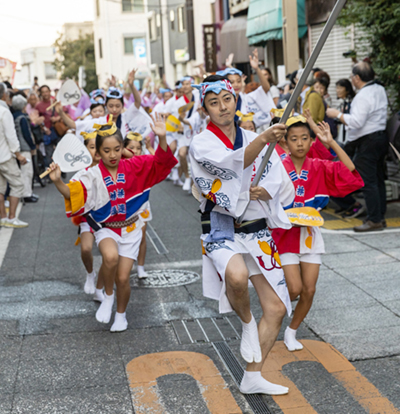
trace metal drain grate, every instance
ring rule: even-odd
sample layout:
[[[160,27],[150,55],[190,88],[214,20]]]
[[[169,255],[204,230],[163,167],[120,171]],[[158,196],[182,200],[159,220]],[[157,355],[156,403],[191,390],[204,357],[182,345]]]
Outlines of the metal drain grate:
[[[244,371],[240,363],[233,353],[226,341],[236,340],[241,339],[239,332],[241,332],[241,321],[235,314],[234,316],[230,316],[172,321],[171,323],[180,344],[211,343],[217,354],[222,361],[238,387],[243,377]],[[262,396],[258,394],[251,394],[249,395],[243,395],[252,410],[256,414],[272,414]]]
[[[227,369],[236,383],[238,387],[242,379],[244,374],[244,370],[226,342],[216,342],[212,344],[212,345]],[[243,394],[244,397],[248,403],[255,414],[272,414],[262,396],[258,394]]]
[[[217,341],[227,341],[240,339],[241,324],[239,319],[236,315],[229,317],[221,317],[207,318],[172,321],[171,323],[175,331],[177,337],[180,344],[201,343],[209,343]]]

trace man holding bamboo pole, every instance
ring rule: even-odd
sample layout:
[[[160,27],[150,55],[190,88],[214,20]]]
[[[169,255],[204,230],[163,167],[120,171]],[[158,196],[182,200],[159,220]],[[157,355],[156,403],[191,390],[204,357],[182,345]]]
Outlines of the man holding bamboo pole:
[[[285,125],[275,125],[259,135],[236,126],[234,119],[236,108],[236,94],[227,78],[214,74],[205,79],[200,88],[202,110],[211,118],[206,130],[194,138],[190,148],[192,175],[199,197],[202,215],[203,271],[203,290],[205,296],[218,300],[221,314],[234,310],[241,319],[243,329],[240,349],[242,357],[248,364],[240,388],[242,394],[263,393],[273,395],[287,394],[289,388],[268,382],[261,375],[261,368],[278,335],[285,312],[291,313],[291,304],[278,254],[268,228],[291,228],[283,207],[293,203],[294,189],[277,155],[274,151],[258,185],[250,187],[254,177],[269,144],[277,141],[285,135],[286,129]],[[250,302],[248,288],[250,280],[257,292],[263,312],[258,326],[250,310]],[[242,222],[238,224],[236,220],[249,204]]]

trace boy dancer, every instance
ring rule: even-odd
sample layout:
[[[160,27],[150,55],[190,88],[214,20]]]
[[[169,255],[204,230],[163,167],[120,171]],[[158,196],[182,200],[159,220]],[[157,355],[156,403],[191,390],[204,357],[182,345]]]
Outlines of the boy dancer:
[[[203,245],[203,291],[205,296],[219,300],[220,313],[235,310],[242,322],[243,329],[240,350],[242,356],[248,364],[240,386],[241,393],[262,393],[274,395],[287,394],[288,388],[266,381],[261,375],[262,366],[277,337],[286,310],[291,314],[291,304],[278,254],[268,228],[281,227],[287,229],[291,227],[282,206],[292,205],[294,197],[293,187],[275,151],[258,186],[250,188],[252,181],[265,153],[268,143],[277,141],[285,135],[286,129],[284,125],[275,125],[259,135],[236,126],[234,119],[236,108],[236,94],[229,80],[225,77],[215,75],[207,77],[200,86],[201,109],[211,118],[205,131],[194,137],[190,149],[190,157],[193,180],[200,194],[203,234],[201,238]],[[258,328],[250,309],[248,287],[249,279],[257,291],[263,312]],[[241,225],[234,221],[244,212],[248,202],[250,202]]]

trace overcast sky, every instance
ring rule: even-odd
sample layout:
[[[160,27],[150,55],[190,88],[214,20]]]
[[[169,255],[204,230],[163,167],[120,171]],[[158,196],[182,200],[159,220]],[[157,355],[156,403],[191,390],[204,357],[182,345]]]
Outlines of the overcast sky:
[[[64,23],[90,21],[94,20],[94,0],[0,0],[0,56],[20,63],[20,51],[27,48],[37,46],[48,46],[52,45],[58,36],[57,32],[61,32],[61,28]]]

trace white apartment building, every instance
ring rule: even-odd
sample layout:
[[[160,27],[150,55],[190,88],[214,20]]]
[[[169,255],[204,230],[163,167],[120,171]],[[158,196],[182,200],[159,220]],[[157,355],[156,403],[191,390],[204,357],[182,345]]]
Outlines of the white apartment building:
[[[119,1],[99,0],[95,0],[95,6],[94,37],[95,46],[96,68],[98,77],[99,87],[104,87],[107,79],[114,75],[118,80],[126,81],[129,72],[134,68],[139,67],[139,72],[137,78],[145,78],[149,73],[148,67],[150,63],[148,41],[148,31],[146,10],[146,6],[144,0],[125,0]]]
[[[95,4],[94,36],[95,42],[96,69],[98,74],[99,86],[105,86],[106,80],[114,74],[118,80],[125,81],[131,68],[140,68],[137,77],[141,81],[151,74],[154,78],[165,74],[169,84],[173,85],[174,81],[187,74],[196,74],[197,70],[195,66],[204,62],[203,33],[203,24],[212,24],[212,16],[213,0],[184,0],[180,2],[176,0],[124,0],[120,1],[100,0],[94,0]]]
[[[46,46],[42,47],[37,47],[21,50],[21,69],[17,74],[15,81],[15,87],[28,87],[33,85],[34,77],[38,77],[38,81],[39,85],[47,84],[51,90],[60,86],[60,82],[58,79],[57,72],[54,67],[53,63],[56,57],[56,51],[54,47],[50,46]]]
[[[93,35],[93,21],[86,21],[84,22],[65,23],[62,27],[62,34],[64,39],[70,41],[78,40],[80,37],[84,37],[87,35]]]

